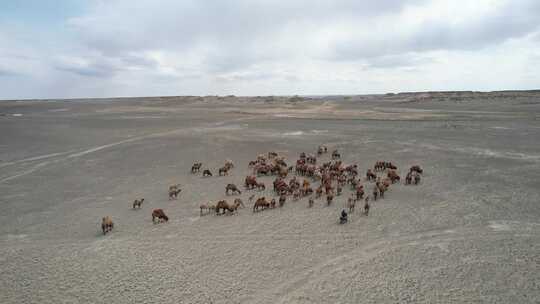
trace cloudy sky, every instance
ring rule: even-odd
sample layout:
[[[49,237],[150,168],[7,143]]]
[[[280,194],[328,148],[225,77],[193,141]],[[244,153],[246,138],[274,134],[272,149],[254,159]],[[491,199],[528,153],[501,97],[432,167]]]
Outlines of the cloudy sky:
[[[234,0],[228,1],[180,0],[19,0],[0,2],[0,99],[178,95],[294,95],[355,94],[434,90],[487,90],[540,88],[540,0],[341,0]]]

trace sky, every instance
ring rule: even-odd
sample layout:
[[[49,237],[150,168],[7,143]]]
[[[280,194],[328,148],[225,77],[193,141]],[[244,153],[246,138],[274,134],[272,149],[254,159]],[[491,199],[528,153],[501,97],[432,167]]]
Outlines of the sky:
[[[310,95],[365,94],[410,91],[540,89],[540,0],[341,0],[136,0],[18,0],[0,2],[0,99],[189,95]]]

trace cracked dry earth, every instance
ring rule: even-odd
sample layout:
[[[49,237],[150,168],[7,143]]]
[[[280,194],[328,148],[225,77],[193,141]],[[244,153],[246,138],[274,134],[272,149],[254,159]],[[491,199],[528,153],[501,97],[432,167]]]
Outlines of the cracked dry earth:
[[[0,102],[0,154],[0,303],[539,303],[540,295],[540,106],[532,100],[474,98],[460,102],[424,100],[420,103],[407,103],[375,97],[367,100],[314,100],[297,103],[267,103],[256,100],[132,99],[106,101]],[[200,203],[241,197],[245,203],[251,194],[273,196],[270,177],[261,177],[269,189],[264,192],[244,191],[240,196],[225,196],[226,183],[241,185],[249,170],[246,164],[258,154],[275,150],[293,163],[301,151],[312,153],[320,143],[340,150],[344,163],[357,163],[362,173],[378,159],[395,161],[403,177],[409,165],[420,164],[425,170],[420,186],[393,185],[383,200],[373,203],[369,218],[353,212],[347,225],[338,225],[338,217],[350,192],[347,188],[329,207],[319,198],[313,208],[307,208],[307,199],[287,202],[284,207],[253,213],[250,204],[233,216],[198,215]],[[229,158],[237,164],[229,176],[206,178],[188,173],[193,162],[200,161],[214,172]],[[109,214],[115,223],[113,232],[103,237],[100,228],[101,217]],[[152,224],[151,209],[162,208],[171,220],[167,223]],[[166,189],[172,183],[181,183],[183,189],[178,200],[168,200]],[[141,210],[130,209],[133,199],[146,198]]]

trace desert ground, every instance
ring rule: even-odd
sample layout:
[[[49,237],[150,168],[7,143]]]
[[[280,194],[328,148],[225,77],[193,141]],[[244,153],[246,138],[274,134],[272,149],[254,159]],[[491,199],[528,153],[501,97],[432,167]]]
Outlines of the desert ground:
[[[540,303],[540,91],[415,93],[360,96],[273,97],[246,97],[224,96],[21,101],[0,101],[0,303],[487,303]],[[347,188],[329,207],[321,198],[309,209],[307,198],[294,202],[289,199],[284,207],[254,213],[247,199],[250,195],[274,197],[271,185],[274,177],[258,178],[266,183],[267,191],[244,190],[244,177],[251,173],[247,163],[259,154],[275,150],[293,165],[301,152],[314,153],[321,143],[340,151],[344,164],[358,164],[361,177],[378,159],[395,162],[402,178],[410,166],[418,163],[424,170],[420,185],[393,184],[384,199],[373,202],[369,216],[363,216],[358,207],[343,226],[337,220],[351,191]],[[233,215],[199,215],[199,204],[240,197],[248,205]],[[215,174],[210,179],[189,172],[193,162],[201,162]],[[167,223],[153,224],[151,214],[154,208],[162,208],[170,219]],[[116,225],[111,233],[102,235],[101,218],[109,214]],[[168,200],[167,186],[180,183],[183,190],[177,200]],[[227,158],[236,164],[227,177],[215,176]],[[237,196],[225,196],[225,184],[234,182],[244,192]],[[132,210],[132,200],[145,197],[141,210]],[[331,158],[326,153],[317,161],[326,162]]]

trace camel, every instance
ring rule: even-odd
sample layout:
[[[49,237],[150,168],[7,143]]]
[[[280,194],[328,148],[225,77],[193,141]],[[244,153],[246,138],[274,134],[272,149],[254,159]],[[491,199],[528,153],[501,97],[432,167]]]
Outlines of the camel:
[[[279,206],[282,207],[283,207],[286,201],[286,196],[284,195],[280,195],[279,202]]]
[[[327,205],[330,206],[333,200],[333,196],[334,195],[330,194],[328,195],[327,196]]]
[[[352,196],[348,198],[347,206],[349,209],[349,213],[355,212],[354,211],[356,201],[353,196]]]
[[[357,200],[362,199],[365,193],[363,187],[359,187],[358,189],[357,187],[356,194],[356,198]]]
[[[320,198],[321,197],[323,192],[323,188],[322,185],[316,189],[316,198]]]
[[[219,215],[224,214],[228,211],[232,214],[237,211],[240,206],[243,206],[243,203],[236,201],[231,205],[228,204],[226,200],[220,200],[216,205],[216,214]],[[222,210],[223,212],[221,213],[220,211]]]
[[[210,170],[209,169],[205,169],[203,172],[203,177],[209,177],[213,176]]]
[[[370,196],[366,197],[364,207],[364,213],[367,217],[368,216],[370,207],[369,202],[369,197]]]
[[[111,217],[109,216],[107,216],[102,218],[102,225],[101,223],[103,233],[104,235],[108,232],[112,231],[113,227],[114,229],[114,224]]]
[[[218,172],[219,176],[224,176],[228,175],[229,168],[226,166],[221,168],[220,168]]]
[[[182,190],[180,189],[175,189],[173,190],[169,190],[169,200],[176,199],[178,198],[178,196]]]
[[[244,184],[247,189],[252,189],[257,186],[258,182],[257,184],[256,178],[255,176],[251,176],[247,175],[245,179],[245,184]]]
[[[275,182],[274,183],[274,191],[277,193],[287,193],[291,191],[291,190],[287,184],[284,180],[279,180]]]
[[[375,181],[377,179],[377,175],[370,169],[368,169],[366,173],[367,182],[368,181]]]
[[[180,184],[175,184],[177,185],[171,185],[169,188],[168,194],[169,196],[169,200],[176,199],[178,198],[178,196],[182,190],[181,188],[180,190]]]
[[[258,211],[259,208],[262,208],[262,210],[266,209],[270,207],[270,204],[267,202],[265,197],[261,197],[257,199],[253,207],[253,212]]]
[[[153,223],[156,223],[156,218],[158,223],[161,222],[167,222],[169,218],[166,216],[163,210],[164,209],[154,209],[152,212],[152,219]]]
[[[229,195],[229,191],[231,191],[232,194],[239,193],[237,194],[241,194],[241,192],[237,187],[235,184],[227,184],[226,189],[226,195]]]
[[[144,201],[144,198],[140,199],[139,201],[139,199],[135,199],[133,203],[133,209],[137,209],[136,208],[140,209]]]
[[[388,189],[386,185],[384,184],[379,184],[377,188],[378,188],[380,197],[382,199],[384,198],[384,194],[387,190]]]
[[[234,168],[234,162],[232,160],[228,159],[229,160],[226,160],[224,167],[225,169],[226,167],[228,171],[229,170],[233,168]]]
[[[213,210],[215,210],[216,206],[212,204],[210,202],[206,204],[201,204],[200,207],[200,214],[202,217],[204,209],[205,211],[206,209],[208,214],[209,213]]]
[[[201,167],[202,167],[202,163],[195,163],[192,165],[191,172],[193,174],[199,172]]]
[[[387,173],[387,177],[391,179],[392,183],[395,183],[400,181],[400,177],[394,169],[392,169]]]

